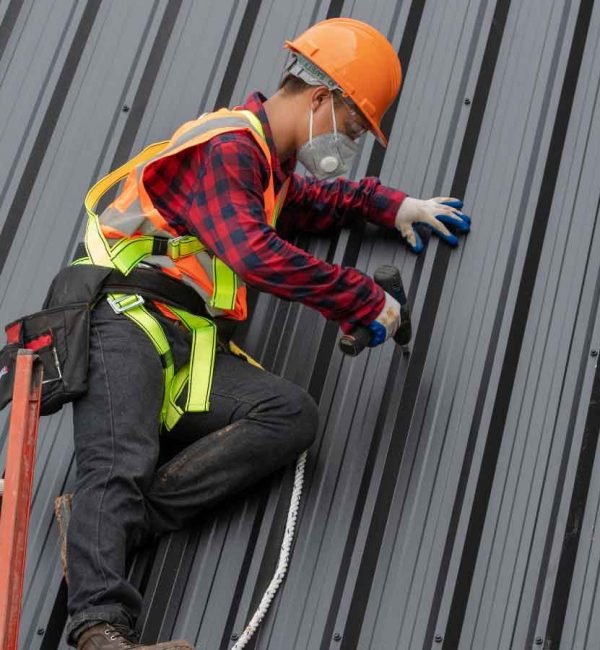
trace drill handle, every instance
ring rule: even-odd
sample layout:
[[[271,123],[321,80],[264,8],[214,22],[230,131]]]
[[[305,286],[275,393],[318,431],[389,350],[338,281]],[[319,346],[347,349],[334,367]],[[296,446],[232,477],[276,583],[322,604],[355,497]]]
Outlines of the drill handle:
[[[383,265],[377,269],[374,275],[374,281],[401,304],[401,323],[394,337],[394,341],[405,348],[411,340],[412,332],[411,333],[410,311],[399,271],[395,266]],[[341,351],[350,356],[357,356],[364,348],[369,346],[373,334],[369,328],[364,326],[359,326],[350,334],[346,334],[341,337],[339,343]]]

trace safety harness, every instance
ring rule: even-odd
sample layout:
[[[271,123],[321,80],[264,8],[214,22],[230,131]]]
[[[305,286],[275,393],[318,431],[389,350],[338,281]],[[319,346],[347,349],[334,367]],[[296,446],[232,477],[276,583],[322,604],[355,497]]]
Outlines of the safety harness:
[[[192,334],[190,361],[175,372],[173,355],[165,333],[157,318],[146,308],[144,298],[137,293],[108,293],[107,300],[114,311],[127,317],[142,329],[151,340],[161,359],[164,378],[164,393],[160,417],[161,425],[170,431],[185,412],[202,412],[210,409],[210,393],[217,339],[216,325],[211,319],[171,305],[162,305],[169,315],[182,323]],[[72,264],[92,264],[116,269],[126,276],[149,256],[165,255],[173,261],[207,250],[198,238],[190,235],[170,238],[152,235],[142,235],[118,238],[115,243],[104,234],[96,209],[97,204],[110,188],[123,179],[135,168],[154,158],[166,149],[172,141],[162,141],[149,146],[129,161],[103,178],[90,189],[84,201],[88,217],[84,241],[87,255],[76,260]],[[213,289],[209,304],[212,308],[225,311],[233,309],[236,300],[237,276],[219,257],[212,256]],[[266,142],[262,126],[257,117],[248,111],[238,111],[243,114]],[[236,345],[230,344],[232,351],[249,359]],[[281,193],[275,209],[278,215],[283,202]]]
[[[114,311],[124,315],[138,325],[151,340],[161,359],[164,377],[164,393],[161,411],[161,424],[168,430],[173,429],[185,411],[208,411],[217,335],[215,323],[209,318],[195,314],[169,303],[168,312],[183,324],[192,334],[191,359],[175,373],[173,354],[161,324],[146,307],[144,297],[138,293],[110,292],[106,297]],[[85,200],[88,217],[84,243],[87,254],[75,260],[72,264],[90,264],[112,268],[124,275],[140,273],[138,265],[150,256],[165,256],[176,261],[206,250],[200,240],[193,236],[167,238],[154,235],[137,235],[133,237],[121,237],[114,241],[104,233],[95,209],[103,195],[138,166],[164,151],[172,141],[164,141],[149,146],[134,158],[102,179],[90,189]],[[257,609],[232,650],[241,650],[246,646],[264,618],[287,572],[300,504],[307,453],[303,452],[297,460],[293,488],[284,536],[276,571],[261,600]],[[212,275],[213,283],[209,306],[217,310],[232,311],[236,305],[237,275],[214,255],[212,261]],[[273,203],[270,213],[270,223],[273,227],[283,205],[289,182],[288,178]],[[260,120],[248,111],[241,111],[264,140],[263,150],[268,149]],[[230,340],[230,351],[259,368],[263,368]],[[272,179],[269,187],[272,192]]]

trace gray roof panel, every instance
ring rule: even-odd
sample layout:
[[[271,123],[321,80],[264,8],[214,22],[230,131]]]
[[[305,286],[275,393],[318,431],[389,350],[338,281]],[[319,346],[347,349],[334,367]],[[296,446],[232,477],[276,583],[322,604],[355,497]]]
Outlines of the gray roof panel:
[[[401,95],[384,120],[391,144],[386,151],[369,137],[362,143],[352,176],[374,175],[417,196],[460,195],[473,217],[473,232],[452,251],[432,237],[423,255],[411,255],[397,236],[360,222],[330,238],[303,235],[298,242],[323,259],[372,272],[383,262],[399,266],[410,297],[416,333],[409,359],[389,344],[349,360],[337,350],[338,329],[307,308],[263,294],[252,297],[253,315],[240,332],[240,343],[273,370],[309,389],[321,407],[321,429],[309,457],[297,537],[288,576],[251,648],[444,650],[541,646],[585,649],[597,646],[599,556],[594,543],[600,495],[600,473],[594,461],[599,430],[597,350],[600,344],[598,230],[600,134],[598,115],[600,8],[590,0],[567,2],[345,0],[294,2],[287,0],[65,2],[0,1],[0,180],[0,321],[38,309],[52,274],[68,260],[82,232],[84,193],[95,180],[152,141],[166,138],[183,122],[217,106],[239,104],[251,90],[275,91],[288,55],[281,45],[319,19],[341,15],[367,20],[386,33],[401,57],[405,79]],[[144,612],[139,623],[144,641],[185,636],[204,650],[230,647],[255,609],[276,565],[293,477],[291,467],[202,517],[197,526],[166,537],[133,557],[129,575],[144,595]],[[52,501],[75,482],[69,409],[41,421],[31,521],[20,646],[29,650],[67,648],[62,637],[66,614]],[[8,413],[0,412],[1,454],[4,459]]]

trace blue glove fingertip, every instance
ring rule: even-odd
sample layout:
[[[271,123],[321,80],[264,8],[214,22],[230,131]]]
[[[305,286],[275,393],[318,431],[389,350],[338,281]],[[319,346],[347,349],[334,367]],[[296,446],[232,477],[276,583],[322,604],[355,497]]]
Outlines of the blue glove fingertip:
[[[441,204],[447,205],[453,208],[458,210],[462,210],[464,204],[462,200],[455,200],[443,202]],[[471,217],[461,212],[459,216],[463,219],[466,223],[471,224]]]
[[[440,230],[433,228],[433,231],[439,238],[444,240],[448,244],[453,247],[458,245],[458,237],[455,235],[447,235]]]
[[[436,215],[436,219],[441,222],[448,226],[457,230],[461,233],[469,232],[470,228],[470,224],[461,218],[460,221],[448,215]]]
[[[372,321],[367,327],[372,332],[372,336],[368,347],[375,347],[381,344],[386,340],[387,336],[387,331],[384,325],[377,321]]]
[[[410,249],[413,253],[417,254],[421,253],[424,249],[424,244],[418,232],[413,228],[413,231],[415,235],[415,245],[410,244],[408,241],[406,242]]]
[[[443,205],[447,205],[453,208],[461,210],[463,206],[463,201],[459,199],[454,200],[446,201],[442,202]]]

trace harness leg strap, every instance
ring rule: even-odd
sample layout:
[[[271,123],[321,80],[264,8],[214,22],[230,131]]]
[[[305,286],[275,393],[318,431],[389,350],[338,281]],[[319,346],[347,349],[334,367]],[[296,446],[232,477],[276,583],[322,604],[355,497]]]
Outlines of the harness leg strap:
[[[123,314],[139,326],[145,334],[149,337],[160,357],[163,370],[164,385],[163,400],[161,408],[161,425],[165,420],[168,408],[170,388],[174,377],[174,362],[171,348],[163,329],[158,320],[143,306],[144,300],[142,296],[116,293],[108,294],[108,301],[115,312]]]

